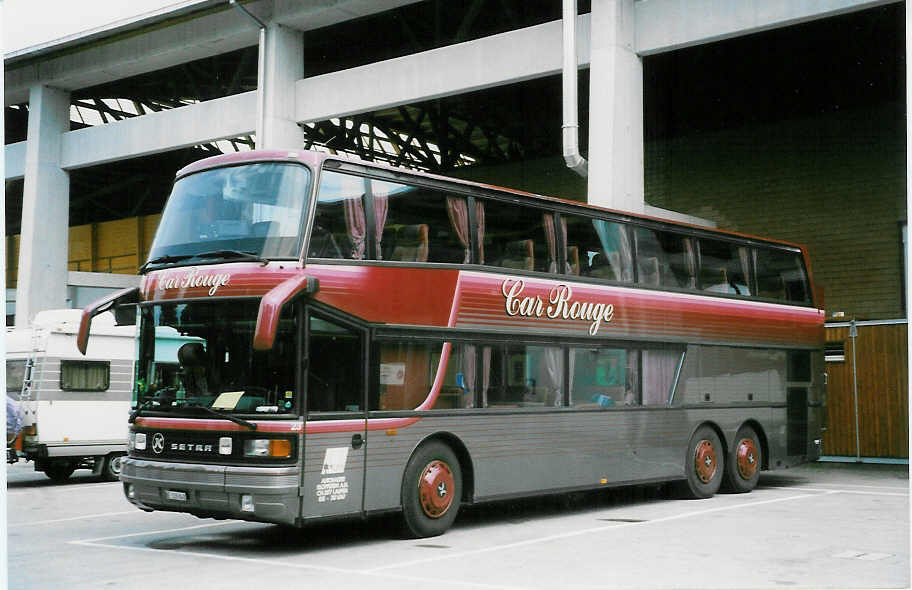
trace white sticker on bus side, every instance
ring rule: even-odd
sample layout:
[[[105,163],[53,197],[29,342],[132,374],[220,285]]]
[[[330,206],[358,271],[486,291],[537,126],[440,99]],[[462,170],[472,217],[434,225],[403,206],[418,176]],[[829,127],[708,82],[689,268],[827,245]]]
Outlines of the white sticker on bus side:
[[[326,448],[321,474],[325,475],[332,474],[344,473],[347,460],[348,447],[339,447],[335,448]]]
[[[327,502],[342,501],[346,500],[349,489],[347,480],[345,476],[337,476],[335,477],[324,477],[316,487],[316,496],[319,503]]]

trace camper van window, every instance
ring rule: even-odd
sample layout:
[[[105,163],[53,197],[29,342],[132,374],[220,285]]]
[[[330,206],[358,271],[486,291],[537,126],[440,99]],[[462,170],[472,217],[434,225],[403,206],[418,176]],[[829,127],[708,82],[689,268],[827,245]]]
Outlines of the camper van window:
[[[19,360],[8,360],[6,364],[6,373],[7,393],[20,393],[22,389],[25,375],[26,363],[24,358]]]
[[[60,370],[60,388],[65,391],[105,391],[109,389],[110,373],[110,363],[106,361],[78,361],[62,360]]]

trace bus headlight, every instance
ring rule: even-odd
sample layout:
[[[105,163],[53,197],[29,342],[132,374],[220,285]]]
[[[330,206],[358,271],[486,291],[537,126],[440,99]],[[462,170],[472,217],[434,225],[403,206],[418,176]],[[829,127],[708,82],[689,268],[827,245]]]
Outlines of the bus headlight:
[[[134,448],[137,450],[146,450],[147,437],[145,433],[135,433],[135,437]]]
[[[287,439],[250,439],[244,441],[244,455],[250,457],[258,457],[287,458],[291,456],[291,441]]]

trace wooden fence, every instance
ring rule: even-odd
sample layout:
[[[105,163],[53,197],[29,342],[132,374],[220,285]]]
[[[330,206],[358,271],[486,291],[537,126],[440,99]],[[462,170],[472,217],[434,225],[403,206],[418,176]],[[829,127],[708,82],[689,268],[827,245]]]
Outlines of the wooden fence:
[[[829,349],[834,352],[844,344],[844,361],[827,361],[828,388],[828,428],[823,437],[823,454],[837,456],[856,456],[856,451],[862,457],[909,458],[908,369],[908,324],[904,322],[860,322],[857,326],[858,336],[854,340],[857,371],[858,423],[858,448],[856,442],[853,366],[853,340],[849,335],[850,328],[845,324],[827,327],[826,336]]]

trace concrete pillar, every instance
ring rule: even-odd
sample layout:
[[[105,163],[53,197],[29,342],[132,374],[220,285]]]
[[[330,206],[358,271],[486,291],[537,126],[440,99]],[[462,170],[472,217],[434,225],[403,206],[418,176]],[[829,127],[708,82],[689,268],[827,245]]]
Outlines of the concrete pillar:
[[[592,0],[591,23],[588,177],[588,203],[638,213],[644,212],[644,141],[643,132],[644,114],[642,61],[635,51],[634,0]]]
[[[295,83],[304,76],[303,42],[303,33],[274,23],[267,25],[265,39],[265,55],[263,91],[263,116],[261,120],[262,129],[258,129],[258,147],[269,149],[278,148],[301,148],[304,144],[304,134],[297,124],[295,116]]]
[[[60,168],[60,151],[63,133],[69,131],[70,109],[70,96],[68,92],[45,86],[35,85],[30,91],[26,154],[25,159],[22,217],[16,298],[16,326],[26,326],[39,310],[67,307],[69,180],[68,172]]]

